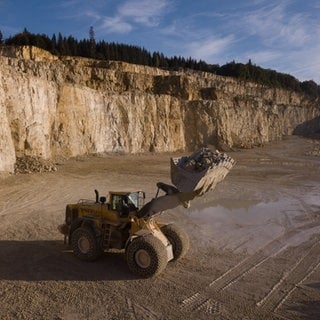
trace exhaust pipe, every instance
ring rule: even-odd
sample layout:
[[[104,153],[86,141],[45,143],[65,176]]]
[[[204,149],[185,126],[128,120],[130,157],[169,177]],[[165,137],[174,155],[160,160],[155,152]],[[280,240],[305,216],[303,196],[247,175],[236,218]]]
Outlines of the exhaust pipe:
[[[94,191],[96,196],[96,203],[99,203],[99,194],[98,190],[95,189]]]

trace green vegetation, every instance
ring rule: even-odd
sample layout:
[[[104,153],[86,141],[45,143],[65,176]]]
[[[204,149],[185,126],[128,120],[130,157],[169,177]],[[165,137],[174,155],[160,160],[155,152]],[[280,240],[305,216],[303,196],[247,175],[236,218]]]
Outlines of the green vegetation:
[[[15,35],[4,40],[0,30],[0,44],[5,45],[30,45],[38,47],[48,51],[55,55],[79,56],[103,60],[111,60],[120,61],[172,70],[189,69],[208,72],[220,75],[232,77],[236,78],[242,81],[248,81],[271,87],[281,88],[305,94],[312,98],[317,99],[320,95],[320,86],[312,80],[301,82],[294,77],[288,74],[280,73],[276,71],[262,68],[253,64],[250,59],[247,64],[231,62],[221,66],[217,65],[209,64],[201,60],[198,61],[190,57],[186,59],[180,56],[166,57],[162,53],[156,52],[151,53],[141,47],[104,41],[104,40],[96,42],[93,27],[89,28],[89,39],[78,40],[71,36],[65,37],[59,33],[58,36],[54,35],[50,38],[44,34],[32,34],[26,28],[22,32]]]

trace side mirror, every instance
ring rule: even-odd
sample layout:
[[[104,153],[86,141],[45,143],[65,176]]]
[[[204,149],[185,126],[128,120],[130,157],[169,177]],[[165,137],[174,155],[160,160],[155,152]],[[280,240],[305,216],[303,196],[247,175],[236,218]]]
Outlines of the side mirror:
[[[100,201],[103,205],[106,201],[106,197],[102,196],[100,197]]]

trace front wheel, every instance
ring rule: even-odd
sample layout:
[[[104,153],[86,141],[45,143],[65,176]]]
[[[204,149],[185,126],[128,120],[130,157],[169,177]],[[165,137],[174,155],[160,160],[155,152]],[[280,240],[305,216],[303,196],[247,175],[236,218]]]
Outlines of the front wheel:
[[[189,238],[185,231],[174,224],[169,224],[161,227],[162,232],[166,237],[172,246],[173,251],[173,255],[174,257],[172,261],[176,261],[184,257],[187,252],[189,249]]]
[[[146,278],[154,276],[160,273],[164,270],[167,265],[167,254],[166,249],[162,242],[157,238],[151,235],[143,237],[139,237],[133,240],[129,245],[126,251],[127,264],[130,270],[135,274]]]
[[[80,227],[75,230],[74,231],[71,236],[71,245],[75,256],[82,260],[89,261],[94,261],[100,256],[102,251],[94,234],[89,228]]]

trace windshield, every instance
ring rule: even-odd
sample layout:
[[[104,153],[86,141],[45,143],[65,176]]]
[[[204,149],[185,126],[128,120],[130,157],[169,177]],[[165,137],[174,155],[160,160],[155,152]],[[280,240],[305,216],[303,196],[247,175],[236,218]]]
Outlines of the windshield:
[[[138,207],[138,202],[139,198],[137,193],[131,193],[128,197],[129,203],[130,205],[130,201],[137,209]]]
[[[136,207],[134,208],[140,209],[140,208],[143,204],[143,198],[142,194],[139,193],[141,192],[133,192],[135,193],[130,193],[128,196],[129,204],[130,202]]]

